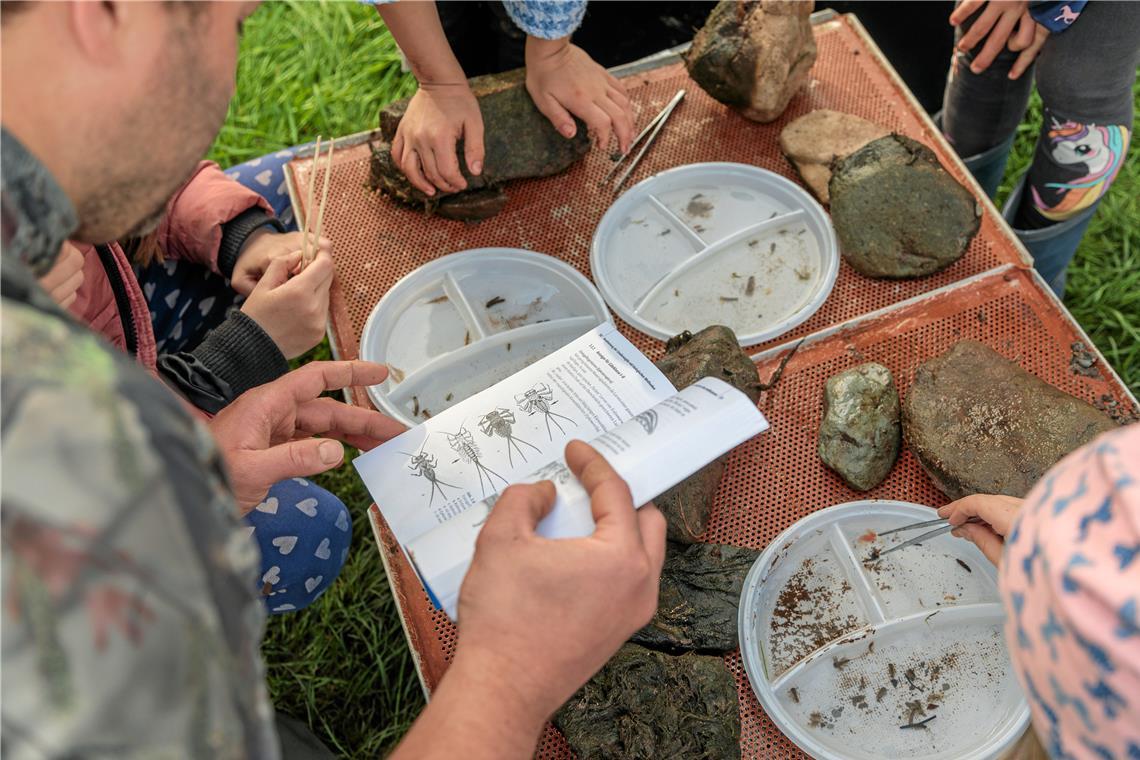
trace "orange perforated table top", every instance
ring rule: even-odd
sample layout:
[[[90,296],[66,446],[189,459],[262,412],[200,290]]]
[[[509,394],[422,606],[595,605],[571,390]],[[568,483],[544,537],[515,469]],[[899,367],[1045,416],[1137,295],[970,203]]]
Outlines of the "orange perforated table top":
[[[1020,249],[987,200],[979,233],[963,258],[940,274],[918,280],[884,281],[862,278],[843,263],[834,291],[817,314],[793,332],[754,350],[770,349],[802,336],[811,336],[789,364],[781,382],[761,398],[760,407],[773,424],[769,432],[732,452],[705,540],[762,548],[786,527],[815,510],[859,498],[887,498],[937,505],[945,501],[906,450],[885,482],[865,496],[850,490],[821,464],[815,451],[823,382],[828,376],[867,359],[889,366],[905,395],[916,366],[964,337],[981,340],[1063,390],[1093,402],[1107,396],[1131,410],[1131,397],[1110,370],[1101,378],[1078,377],[1068,372],[1070,343],[1086,339],[1057,302],[1024,267]],[[596,186],[610,165],[600,150],[559,176],[511,184],[507,207],[492,219],[473,225],[430,217],[398,206],[367,191],[369,146],[346,139],[336,153],[324,230],[334,241],[337,273],[332,292],[330,334],[338,357],[356,358],[362,327],[379,298],[403,275],[446,253],[487,246],[521,247],[554,255],[589,275],[589,248],[593,231],[613,197]],[[809,84],[779,121],[766,125],[749,122],[706,96],[678,63],[627,76],[626,86],[644,124],[683,86],[689,93],[631,178],[630,185],[666,168],[699,161],[740,161],[796,177],[777,147],[779,131],[791,120],[813,109],[828,108],[857,114],[928,144],[957,179],[979,191],[853,17],[843,16],[816,24],[819,55]],[[456,630],[443,613],[434,610],[374,505],[370,517],[420,677],[428,691],[438,683],[454,651]],[[743,756],[771,758],[803,756],[766,717],[753,695],[737,652],[724,658],[739,683]],[[550,759],[572,756],[559,732],[548,726],[537,753]],[[290,164],[293,198],[303,200],[313,164],[307,157]],[[618,321],[623,333],[652,358],[659,357],[664,344]],[[760,376],[768,378],[781,351],[758,358]],[[368,405],[367,395],[357,388],[351,400]]]
[[[363,142],[336,151],[324,225],[325,232],[334,242],[337,274],[331,293],[331,336],[338,357],[356,358],[363,325],[379,299],[397,280],[425,263],[446,254],[474,248],[499,246],[529,249],[559,257],[589,276],[589,251],[594,230],[615,196],[597,183],[612,166],[604,151],[596,150],[561,175],[512,183],[505,189],[510,199],[501,213],[476,225],[438,218],[400,206],[367,190],[370,148]],[[681,87],[688,93],[628,181],[626,187],[665,169],[694,162],[729,161],[756,165],[798,181],[792,167],[779,151],[778,134],[788,122],[812,110],[827,108],[856,114],[928,144],[955,178],[972,186],[972,180],[853,18],[846,15],[816,26],[819,54],[809,82],[779,120],[766,125],[750,121],[710,98],[691,80],[679,62],[623,78],[641,124],[651,119]],[[927,278],[897,281],[865,279],[843,263],[830,298],[810,320],[767,345],[785,342],[922,294],[1002,264],[1022,262],[1017,244],[986,202],[980,231],[964,256],[948,269]],[[289,167],[299,218],[305,218],[304,199],[312,169],[311,157],[294,160]],[[617,321],[625,334],[653,359],[663,350],[663,343]],[[368,403],[364,393],[356,393],[360,403]]]

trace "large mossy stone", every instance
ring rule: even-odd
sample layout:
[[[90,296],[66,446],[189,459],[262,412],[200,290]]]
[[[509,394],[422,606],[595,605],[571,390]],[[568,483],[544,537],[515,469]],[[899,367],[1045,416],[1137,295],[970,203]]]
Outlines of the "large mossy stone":
[[[904,136],[893,134],[873,141],[836,163],[829,184],[831,214],[843,257],[852,268],[867,277],[897,279],[930,275],[951,265],[963,255],[980,226],[981,208],[972,194],[945,171],[930,148]]]
[[[907,443],[937,487],[952,500],[977,493],[1024,497],[1034,484],[1061,458],[1117,425],[1110,418],[1086,402],[1058,390],[983,344],[962,340],[943,355],[927,361],[916,370],[914,382],[903,403],[903,431]]]
[[[820,427],[818,448],[820,457],[826,465],[840,475],[849,486],[860,491],[870,490],[883,481],[896,461],[899,452],[901,437],[899,396],[890,371],[878,363],[868,362],[833,376],[826,381],[823,400],[824,412]]]

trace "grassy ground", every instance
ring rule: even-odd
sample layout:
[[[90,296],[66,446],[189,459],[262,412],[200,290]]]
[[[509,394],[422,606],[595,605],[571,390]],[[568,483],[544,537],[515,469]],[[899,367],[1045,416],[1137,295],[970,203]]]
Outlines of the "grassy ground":
[[[272,619],[263,648],[273,700],[279,708],[309,723],[330,747],[348,757],[376,757],[392,749],[424,702],[365,515],[370,499],[349,467],[317,479],[340,496],[355,515],[353,550],[339,581],[309,610]],[[225,166],[323,135],[344,135],[374,126],[378,107],[415,89],[411,77],[400,72],[397,50],[374,10],[356,3],[278,3],[265,4],[247,24],[233,106],[211,156]],[[1070,272],[1066,304],[1135,393],[1140,391],[1140,142],[1134,140],[1127,163],[1090,228]],[[1019,134],[999,201],[1028,162],[1041,117],[1037,103]],[[308,358],[328,358],[327,346],[321,346]]]

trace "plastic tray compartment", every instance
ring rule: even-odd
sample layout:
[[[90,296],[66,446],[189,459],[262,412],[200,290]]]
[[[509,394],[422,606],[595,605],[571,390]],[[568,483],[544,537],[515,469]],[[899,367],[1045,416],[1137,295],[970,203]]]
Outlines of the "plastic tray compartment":
[[[758,167],[732,163],[702,163],[677,167],[644,180],[619,198],[600,221],[591,248],[591,270],[599,288],[613,310],[637,329],[660,339],[715,323],[731,326],[744,346],[777,337],[810,318],[831,294],[839,268],[838,244],[827,213],[804,191],[787,179]]]
[[[813,757],[870,760],[881,757],[962,759],[995,757],[1020,736],[1028,721],[1028,708],[1011,671],[1002,633],[1003,610],[998,598],[994,569],[972,544],[945,535],[875,560],[877,553],[913,536],[905,533],[879,538],[878,532],[933,518],[932,509],[902,502],[861,501],[838,505],[812,514],[786,530],[760,556],[745,581],[739,616],[742,661],[755,693],[766,713],[785,735]],[[929,719],[922,727],[902,728]]]
[[[604,303],[594,287],[576,270],[550,256],[517,249],[493,248],[462,252],[442,257],[410,273],[393,287],[376,306],[363,331],[360,358],[389,365],[389,379],[367,390],[377,408],[413,426],[524,368],[610,318]]]

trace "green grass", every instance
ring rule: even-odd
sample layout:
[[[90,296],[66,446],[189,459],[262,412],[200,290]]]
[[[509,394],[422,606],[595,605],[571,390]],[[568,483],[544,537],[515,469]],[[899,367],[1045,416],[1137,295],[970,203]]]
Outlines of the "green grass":
[[[370,499],[350,467],[316,479],[346,501],[355,516],[353,550],[339,580],[310,610],[271,619],[263,648],[273,702],[282,710],[309,723],[330,747],[348,757],[375,757],[390,752],[423,705],[423,698],[365,514]],[[414,80],[400,71],[398,52],[374,10],[356,3],[266,3],[246,24],[234,103],[210,156],[225,166],[315,138],[318,134],[339,136],[374,127],[379,107],[414,90]],[[1140,142],[1134,140],[1128,161],[1092,223],[1070,271],[1066,304],[1135,393],[1140,391]],[[999,201],[1028,164],[1041,117],[1037,100],[1020,131]],[[316,348],[305,360],[328,357],[327,345]]]

